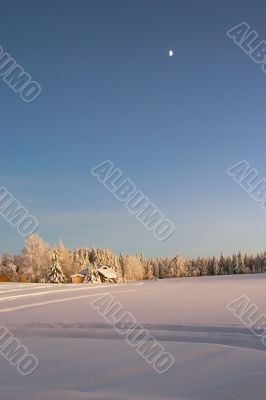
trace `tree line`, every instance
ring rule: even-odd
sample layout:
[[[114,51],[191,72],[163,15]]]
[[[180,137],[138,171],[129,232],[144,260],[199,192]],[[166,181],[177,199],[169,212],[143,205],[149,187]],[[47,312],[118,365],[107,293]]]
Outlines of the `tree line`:
[[[225,275],[259,273],[266,272],[266,251],[253,255],[243,254],[241,251],[231,256],[209,257],[197,257],[195,258],[183,257],[178,254],[173,257],[168,257],[146,258],[142,253],[133,255],[125,254],[114,254],[110,249],[93,247],[79,247],[73,250],[67,249],[62,241],[53,246],[49,246],[39,235],[33,234],[26,238],[24,247],[18,255],[14,255],[7,253],[3,254],[0,259],[0,275],[6,275],[13,281],[17,281],[24,278],[32,282],[57,283],[70,282],[72,274],[79,273],[82,269],[87,268],[91,276],[94,274],[97,266],[102,265],[108,266],[116,272],[119,280],[132,280],[159,279],[183,277],[191,277],[212,275]]]

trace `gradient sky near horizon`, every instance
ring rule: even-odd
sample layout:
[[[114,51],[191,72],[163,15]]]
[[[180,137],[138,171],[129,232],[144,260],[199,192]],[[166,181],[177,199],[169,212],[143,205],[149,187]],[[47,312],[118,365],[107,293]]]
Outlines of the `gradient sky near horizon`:
[[[43,88],[41,95],[34,103],[26,104],[0,78],[1,128],[0,185],[5,185],[39,220],[38,233],[51,245],[62,238],[70,248],[81,245],[110,247],[115,252],[144,252],[146,256],[173,255],[178,252],[186,256],[228,254],[239,249],[250,252],[266,250],[266,212],[226,174],[226,169],[244,158],[258,170],[262,178],[266,177],[265,147],[266,127],[266,76],[257,65],[226,36],[226,31],[244,20],[266,40],[266,5],[265,1],[171,0],[45,0],[2,0],[1,5],[0,44]],[[90,173],[90,169],[108,158],[175,223],[176,233],[166,242],[159,242]],[[0,251],[18,252],[23,245],[24,239],[0,217]],[[168,50],[175,50],[174,58],[168,55]]]

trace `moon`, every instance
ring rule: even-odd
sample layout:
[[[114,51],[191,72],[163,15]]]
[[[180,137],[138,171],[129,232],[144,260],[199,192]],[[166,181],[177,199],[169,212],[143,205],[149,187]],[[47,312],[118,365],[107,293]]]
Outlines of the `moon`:
[[[174,55],[174,51],[173,50],[169,50],[169,57],[172,57]]]

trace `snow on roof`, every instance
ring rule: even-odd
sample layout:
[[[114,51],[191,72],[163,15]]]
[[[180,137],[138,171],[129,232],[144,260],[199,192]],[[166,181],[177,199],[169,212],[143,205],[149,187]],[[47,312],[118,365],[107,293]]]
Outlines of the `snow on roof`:
[[[97,268],[97,271],[101,274],[106,278],[111,279],[116,279],[117,277],[117,275],[115,271],[114,271],[110,268],[106,266],[101,266]]]
[[[87,267],[81,270],[83,271],[80,271],[80,274],[84,276],[86,276],[88,273],[88,268]]]
[[[75,274],[70,276],[72,277],[70,278],[76,277],[80,277],[84,278],[84,275],[82,274]]]

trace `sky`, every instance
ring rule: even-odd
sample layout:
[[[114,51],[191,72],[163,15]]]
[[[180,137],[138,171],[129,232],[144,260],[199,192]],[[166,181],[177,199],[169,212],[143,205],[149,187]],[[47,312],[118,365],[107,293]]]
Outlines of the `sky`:
[[[266,123],[266,74],[226,34],[227,30],[245,20],[266,41],[265,13],[266,5],[265,1],[171,0],[23,0],[1,0],[0,45],[43,88],[40,96],[33,103],[26,103],[0,78],[1,126],[0,186],[5,186],[39,221],[38,234],[51,245],[61,238],[70,249],[80,245],[109,247],[115,252],[143,253],[148,256],[172,256],[178,252],[185,256],[230,254],[240,249],[249,252],[266,250],[266,212],[225,172],[229,167],[244,159],[259,171],[261,178],[266,177],[265,149]],[[175,232],[167,241],[159,241],[90,173],[91,169],[108,159],[147,196],[175,226]],[[0,253],[8,251],[16,253],[23,247],[24,238],[0,215]],[[174,57],[169,57],[169,49],[174,51]]]

